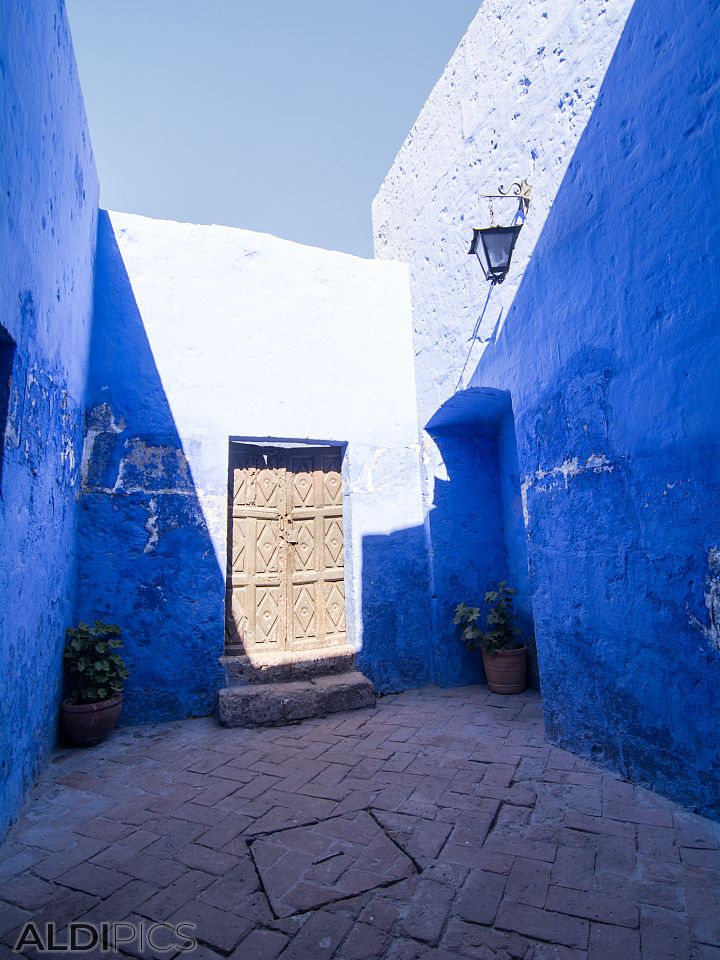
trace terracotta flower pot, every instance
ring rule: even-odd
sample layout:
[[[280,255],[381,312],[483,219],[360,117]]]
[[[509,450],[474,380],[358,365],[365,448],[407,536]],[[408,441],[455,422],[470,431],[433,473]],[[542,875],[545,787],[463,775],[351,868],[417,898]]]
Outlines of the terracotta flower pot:
[[[498,694],[511,694],[524,692],[526,685],[527,659],[527,647],[523,646],[510,650],[501,650],[493,654],[488,653],[482,648],[482,657],[488,686],[491,691]]]
[[[105,739],[117,724],[122,708],[123,697],[122,693],[101,702],[86,704],[72,704],[62,701],[60,715],[64,730],[73,741],[79,745],[86,746],[96,745]]]

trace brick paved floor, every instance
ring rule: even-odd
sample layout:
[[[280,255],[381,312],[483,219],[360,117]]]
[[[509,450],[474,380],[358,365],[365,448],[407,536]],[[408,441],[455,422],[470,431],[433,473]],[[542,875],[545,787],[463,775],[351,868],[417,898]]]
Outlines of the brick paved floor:
[[[544,742],[539,696],[497,697],[481,686],[444,691],[432,688],[381,698],[376,709],[337,715],[295,726],[252,731],[223,729],[210,719],[123,729],[98,748],[59,753],[0,853],[0,947],[7,955],[24,920],[194,922],[200,943],[193,960],[231,956],[235,960],[329,960],[495,958],[534,960],[720,960],[720,827],[644,790],[638,789]]]

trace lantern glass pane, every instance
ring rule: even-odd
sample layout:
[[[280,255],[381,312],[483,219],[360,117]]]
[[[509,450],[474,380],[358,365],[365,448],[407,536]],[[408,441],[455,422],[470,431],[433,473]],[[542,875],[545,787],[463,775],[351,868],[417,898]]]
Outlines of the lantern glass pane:
[[[503,273],[507,272],[517,232],[515,228],[492,228],[484,232],[482,237],[490,272],[495,273]]]

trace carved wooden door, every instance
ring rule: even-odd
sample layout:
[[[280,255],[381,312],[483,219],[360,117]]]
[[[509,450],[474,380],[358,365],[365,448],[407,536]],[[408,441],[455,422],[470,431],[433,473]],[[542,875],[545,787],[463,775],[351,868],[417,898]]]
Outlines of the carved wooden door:
[[[281,537],[281,521],[286,512],[286,479],[282,451],[231,443],[231,450],[228,504],[228,567],[226,605],[226,651],[238,655],[249,645],[265,650],[282,649],[285,643],[287,598],[286,585],[286,561],[283,541]]]
[[[293,650],[313,649],[343,644],[345,639],[344,556],[340,452],[332,448],[308,448],[288,451],[286,540],[288,545],[288,647]]]
[[[345,644],[344,561],[340,451],[331,447],[282,449],[231,443],[228,507],[228,559],[226,609],[226,653],[235,655],[247,653],[255,663],[279,651],[303,651]]]

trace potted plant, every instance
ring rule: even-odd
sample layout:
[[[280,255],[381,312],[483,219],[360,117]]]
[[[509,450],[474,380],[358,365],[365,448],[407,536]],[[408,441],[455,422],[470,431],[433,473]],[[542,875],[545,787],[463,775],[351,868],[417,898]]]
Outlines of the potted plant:
[[[501,581],[495,590],[485,593],[485,603],[489,610],[485,619],[487,629],[483,630],[478,624],[481,617],[481,609],[460,603],[456,608],[453,622],[461,627],[461,638],[466,644],[468,651],[480,647],[489,690],[499,694],[510,694],[524,692],[526,685],[527,661],[527,646],[517,641],[522,631],[516,626],[517,615],[513,606],[513,599],[517,591]]]
[[[116,651],[122,647],[120,627],[97,620],[92,626],[81,622],[77,628],[67,628],[64,654],[65,676],[65,695],[61,705],[61,720],[64,730],[77,744],[90,746],[100,743],[114,728],[121,714],[124,682],[129,674],[122,658]]]

